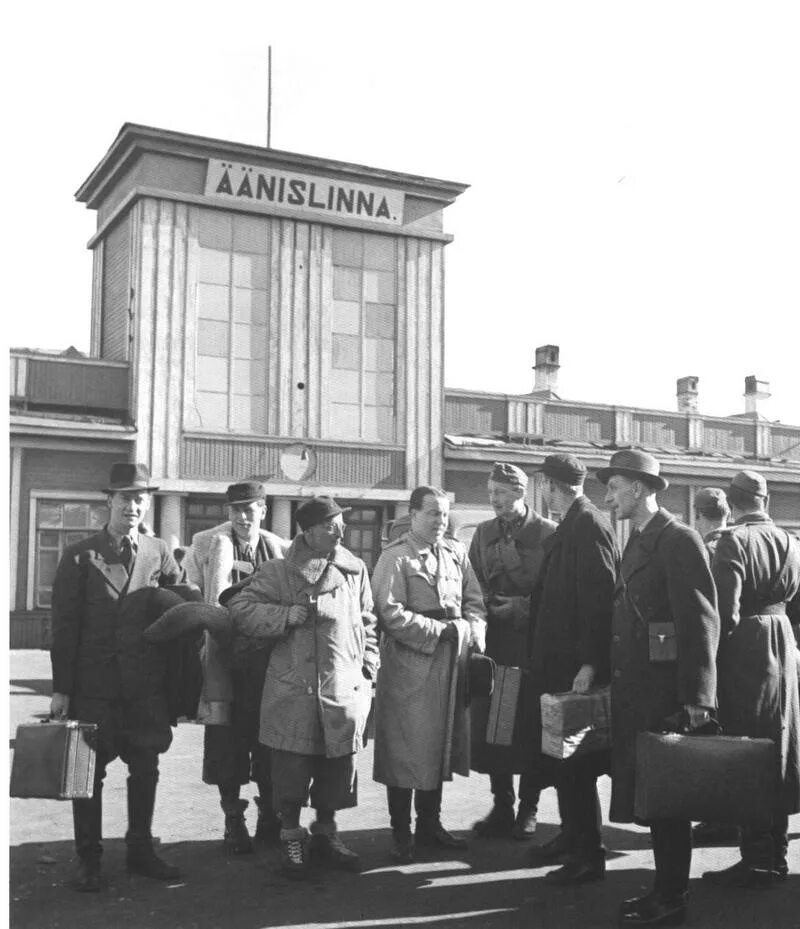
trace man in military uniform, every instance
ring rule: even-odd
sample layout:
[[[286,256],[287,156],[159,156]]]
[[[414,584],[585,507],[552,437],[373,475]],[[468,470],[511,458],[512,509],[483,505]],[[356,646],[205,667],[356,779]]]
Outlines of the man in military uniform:
[[[479,585],[462,544],[445,537],[450,504],[443,490],[421,485],[410,496],[411,530],[383,550],[374,571],[372,583],[376,611],[381,631],[381,668],[377,681],[375,723],[374,779],[386,785],[393,838],[392,858],[403,863],[413,859],[414,849],[410,826],[412,791],[416,814],[416,845],[461,849],[466,843],[446,830],[441,823],[442,783],[456,773],[469,775],[469,710],[463,699],[469,649],[485,650],[485,612]]]
[[[488,481],[489,500],[496,514],[495,518],[478,525],[469,549],[469,558],[481,587],[487,611],[486,653],[500,666],[521,667],[526,670],[526,657],[529,651],[530,595],[537,580],[544,555],[543,542],[556,531],[556,524],[535,512],[525,501],[528,478],[525,472],[511,464],[495,463]],[[485,737],[488,701],[476,701],[473,710],[472,769],[489,775],[494,804],[487,816],[474,824],[474,829],[479,836],[512,836],[526,840],[534,835],[540,788],[535,763],[538,753],[531,737],[534,726],[531,715],[539,711],[537,699],[531,692],[529,674],[523,673],[512,742],[509,747],[487,744]],[[519,808],[515,819],[514,774],[519,774]]]
[[[611,659],[612,785],[610,820],[617,822],[634,822],[636,734],[663,727],[665,719],[679,712],[686,715],[688,730],[705,726],[716,703],[716,654],[719,637],[719,618],[716,607],[716,592],[701,537],[658,505],[655,494],[669,486],[654,456],[629,448],[613,454],[608,466],[597,471],[597,478],[607,485],[606,501],[618,520],[630,520],[634,528],[622,558],[614,593]],[[620,926],[679,925],[686,920],[692,846],[689,820],[652,820],[650,825],[655,863],[655,882],[651,893],[625,901],[620,908]],[[662,640],[670,645],[662,651],[653,644]]]
[[[277,839],[280,828],[278,816],[273,812],[269,749],[258,741],[260,704],[270,649],[266,648],[242,656],[236,661],[219,646],[214,637],[206,632],[203,656],[204,683],[197,719],[204,724],[203,781],[217,785],[225,818],[224,845],[235,854],[252,852],[253,846],[244,818],[248,802],[240,798],[240,788],[252,779],[258,786],[256,840],[263,841]],[[265,561],[283,557],[288,543],[260,527],[267,513],[265,488],[259,481],[247,480],[229,486],[226,492],[229,521],[195,534],[183,560],[187,578],[202,590],[205,602],[216,605],[223,590],[248,577]]]
[[[51,656],[53,676],[52,716],[58,719],[71,718],[99,725],[93,797],[73,801],[75,841],[79,864],[76,890],[93,893],[101,889],[102,819],[102,789],[107,765],[118,755],[128,766],[127,793],[128,811],[127,870],[158,880],[176,880],[180,871],[155,855],[151,830],[158,777],[158,756],[169,748],[172,738],[165,682],[164,648],[147,644],[141,632],[148,623],[145,590],[178,583],[183,576],[165,542],[137,531],[149,508],[153,486],[145,464],[114,463],[106,492],[109,511],[108,524],[99,532],[66,548],[58,566],[53,587]]]
[[[727,886],[768,886],[774,881],[787,879],[788,815],[800,811],[800,711],[795,641],[785,605],[800,592],[800,546],[788,532],[776,526],[768,515],[768,488],[762,474],[748,470],[736,474],[727,493],[734,521],[719,542],[711,565],[719,596],[721,639],[718,661],[720,722],[726,735],[772,739],[776,746],[777,771],[772,820],[770,828],[742,825],[740,840],[741,860],[727,869],[703,874],[705,880]]]

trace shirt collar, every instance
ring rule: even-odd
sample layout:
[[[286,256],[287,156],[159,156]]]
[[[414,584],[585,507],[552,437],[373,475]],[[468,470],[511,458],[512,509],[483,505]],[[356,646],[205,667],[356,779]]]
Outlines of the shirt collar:
[[[129,534],[118,534],[112,531],[107,523],[105,527],[105,531],[111,545],[115,551],[121,551],[122,538],[128,538],[130,542],[131,548],[134,552],[138,550],[139,538],[139,533],[137,529],[132,530]]]

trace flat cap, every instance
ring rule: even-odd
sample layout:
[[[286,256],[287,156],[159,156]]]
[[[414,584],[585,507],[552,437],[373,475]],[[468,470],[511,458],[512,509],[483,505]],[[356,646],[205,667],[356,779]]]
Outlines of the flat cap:
[[[539,468],[534,470],[542,473],[547,477],[560,481],[571,486],[576,486],[582,483],[586,477],[587,469],[577,457],[567,454],[554,454],[547,457]]]
[[[607,467],[598,470],[597,477],[603,484],[607,484],[609,479],[616,473],[635,480],[640,480],[657,490],[664,490],[669,486],[667,480],[660,475],[660,466],[656,458],[648,453],[635,449],[625,449],[614,453]]]
[[[489,479],[498,483],[502,483],[525,489],[528,483],[528,476],[523,470],[511,464],[496,462],[493,466]]]
[[[736,488],[746,493],[759,496],[766,497],[768,494],[767,482],[761,473],[753,470],[745,470],[736,474],[731,483],[731,488]]]
[[[722,488],[714,487],[705,487],[696,492],[694,500],[694,507],[696,511],[708,515],[714,515],[727,512],[729,509],[725,492]]]
[[[227,489],[226,496],[228,505],[237,504],[245,504],[253,502],[263,502],[266,497],[266,490],[264,486],[261,482],[254,480],[248,480],[230,485]]]
[[[347,512],[351,508],[341,508],[331,496],[320,495],[312,497],[298,508],[296,512],[296,519],[302,531],[306,530],[334,516]]]

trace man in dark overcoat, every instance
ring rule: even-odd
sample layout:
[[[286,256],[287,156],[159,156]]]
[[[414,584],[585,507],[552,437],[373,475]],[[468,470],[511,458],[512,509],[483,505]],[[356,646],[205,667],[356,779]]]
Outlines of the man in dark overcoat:
[[[66,548],[58,566],[53,586],[51,659],[53,676],[52,716],[98,724],[98,738],[93,797],[73,801],[75,840],[79,864],[77,890],[94,892],[100,889],[102,790],[107,764],[119,755],[128,766],[127,796],[128,802],[127,865],[129,871],[164,881],[179,878],[179,871],[154,853],[151,829],[158,777],[158,755],[169,748],[172,738],[165,682],[166,656],[164,646],[148,644],[141,633],[154,617],[148,613],[147,589],[176,584],[183,575],[165,541],[139,533],[138,528],[147,511],[153,489],[147,467],[140,464],[114,463],[107,489],[109,513],[108,524],[99,532]]]
[[[725,870],[704,873],[704,879],[727,886],[767,886],[788,876],[788,814],[800,811],[800,712],[795,641],[785,606],[800,590],[800,545],[787,531],[777,527],[767,514],[768,497],[767,482],[757,471],[743,471],[735,476],[727,493],[735,522],[719,541],[711,567],[718,591],[721,633],[718,661],[720,721],[725,734],[772,739],[776,747],[776,785],[771,827],[742,826],[740,833],[741,860]]]
[[[555,523],[540,516],[524,501],[529,477],[515,465],[495,463],[488,481],[488,495],[497,517],[478,525],[470,546],[469,558],[481,587],[487,610],[486,652],[498,665],[524,668],[511,747],[487,744],[485,737],[489,700],[474,700],[472,707],[473,740],[471,768],[489,775],[494,804],[488,815],[474,824],[475,832],[482,836],[512,836],[528,840],[535,832],[540,786],[536,765],[537,752],[531,736],[534,726],[531,713],[539,714],[536,698],[531,689],[526,665],[530,615],[530,594],[537,580],[544,555],[543,543],[556,529]],[[519,808],[515,819],[514,774],[519,774]]]
[[[592,688],[608,685],[613,593],[619,558],[617,539],[608,518],[582,494],[586,468],[574,455],[555,454],[546,458],[541,468],[543,497],[549,511],[565,514],[555,533],[544,542],[545,556],[539,581],[531,598],[533,630],[531,675],[536,693],[586,693]],[[579,883],[602,878],[605,872],[605,855],[602,843],[600,811],[596,785],[598,775],[609,769],[608,751],[578,756],[558,763],[556,784],[562,820],[562,835],[536,850],[538,859],[552,860],[567,856],[562,868],[548,875],[548,881],[561,884]]]
[[[608,466],[596,474],[607,487],[606,500],[617,520],[630,520],[634,530],[624,551],[614,593],[611,658],[612,766],[611,821],[634,822],[636,733],[661,729],[665,718],[684,711],[689,730],[705,726],[716,703],[716,652],[720,635],[715,588],[701,537],[692,529],[682,524],[657,504],[656,493],[669,486],[654,456],[631,448],[614,453]],[[650,821],[655,865],[655,885],[649,894],[623,902],[620,912],[620,926],[680,925],[686,917],[692,844],[690,821],[677,820]],[[674,643],[672,651],[655,647],[659,641]]]

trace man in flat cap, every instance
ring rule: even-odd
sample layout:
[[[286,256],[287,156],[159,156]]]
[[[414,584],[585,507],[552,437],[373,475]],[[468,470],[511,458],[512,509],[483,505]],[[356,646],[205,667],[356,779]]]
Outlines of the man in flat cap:
[[[268,750],[258,739],[261,697],[269,655],[269,648],[256,651],[235,662],[207,631],[203,651],[203,689],[198,710],[198,721],[205,725],[202,777],[205,783],[217,785],[225,820],[223,840],[226,847],[235,854],[250,853],[254,848],[243,816],[249,802],[240,798],[241,786],[253,781],[258,785],[256,839],[265,842],[277,839],[281,825],[273,809]],[[270,559],[282,558],[289,543],[260,527],[267,514],[266,492],[263,483],[250,479],[230,485],[226,490],[228,521],[218,526],[196,533],[184,557],[184,567],[189,581],[201,589],[206,603],[217,605],[222,591],[250,576],[259,565]]]
[[[556,531],[556,523],[540,516],[525,502],[528,474],[513,464],[495,463],[488,479],[488,499],[496,517],[478,525],[470,545],[469,558],[482,591],[487,611],[486,653],[501,666],[527,668],[531,592],[537,580],[544,555],[543,542]],[[489,775],[494,804],[488,814],[473,825],[479,836],[510,836],[522,840],[531,838],[535,831],[541,780],[537,768],[538,750],[532,739],[533,716],[538,714],[537,699],[531,690],[529,676],[523,673],[511,746],[486,744],[487,701],[476,701],[473,711],[472,769]],[[514,774],[519,774],[519,806],[515,817]]]
[[[572,692],[582,694],[608,684],[614,587],[619,561],[617,540],[609,520],[582,493],[587,468],[573,455],[555,454],[547,457],[541,467],[543,499],[550,511],[565,514],[555,533],[544,542],[545,558],[531,602],[533,629],[531,673],[536,694]],[[600,809],[596,786],[597,777],[609,769],[608,752],[576,756],[558,764],[557,785],[562,823],[562,834],[536,851],[540,859],[564,861],[562,867],[548,875],[548,881],[561,884],[581,883],[602,878],[605,872],[605,854],[602,843]]]
[[[335,811],[357,805],[355,754],[361,749],[378,663],[376,622],[366,565],[341,545],[344,534],[343,510],[330,496],[316,496],[298,508],[296,517],[300,530],[282,559],[264,561],[252,576],[252,581],[230,599],[228,606],[234,627],[234,650],[239,653],[272,647],[261,704],[259,741],[271,748],[273,799],[281,821],[280,837],[284,872],[292,878],[306,875],[309,862],[308,832],[300,823],[300,809],[310,801],[317,815],[311,826],[311,849],[334,865],[355,871],[360,865],[359,856],[344,845],[336,829]]]
[[[774,880],[784,881],[788,874],[788,815],[800,811],[800,712],[795,642],[785,605],[800,592],[800,546],[790,533],[777,527],[768,515],[768,492],[766,480],[759,472],[747,470],[734,476],[727,494],[734,522],[718,542],[711,569],[718,589],[721,635],[718,660],[720,721],[726,735],[773,739],[776,746],[776,786],[771,827],[741,826],[740,839],[741,860],[725,870],[704,873],[704,879],[727,886],[769,886]]]
[[[52,717],[59,719],[70,718],[99,724],[93,797],[73,801],[75,842],[79,863],[76,890],[93,893],[101,889],[102,821],[102,789],[107,765],[118,756],[127,764],[128,831],[126,835],[128,871],[159,880],[176,880],[180,871],[155,855],[151,831],[158,776],[158,756],[169,748],[172,738],[161,647],[149,645],[142,636],[143,629],[155,616],[146,617],[146,610],[127,608],[132,600],[148,607],[139,594],[148,589],[176,584],[184,577],[165,542],[137,531],[150,506],[152,491],[156,490],[145,464],[114,463],[106,489],[109,519],[101,531],[66,548],[58,565],[53,587],[51,660],[53,675]]]
[[[372,585],[381,631],[381,671],[377,682],[375,720],[374,779],[386,785],[393,840],[391,858],[402,863],[414,859],[414,845],[452,849],[465,847],[466,842],[447,831],[441,823],[442,785],[456,773],[467,776],[470,770],[469,709],[464,698],[470,649],[485,650],[484,606],[480,588],[463,546],[445,535],[450,507],[447,495],[439,488],[423,485],[412,490],[410,501],[411,529],[384,549],[374,570]],[[411,834],[412,793],[416,818],[415,835]]]
[[[656,502],[656,494],[669,486],[654,457],[640,450],[627,449],[614,453],[608,466],[599,470],[596,477],[607,486],[606,501],[617,520],[630,520],[633,530],[622,557],[614,593],[611,661],[612,763],[611,821],[634,822],[636,733],[661,728],[666,717],[685,712],[688,730],[704,726],[716,704],[716,655],[719,633],[716,592],[700,534],[679,522]],[[651,893],[623,902],[620,911],[620,926],[679,925],[686,919],[692,845],[690,821],[653,819],[650,824],[655,864],[655,882]]]

